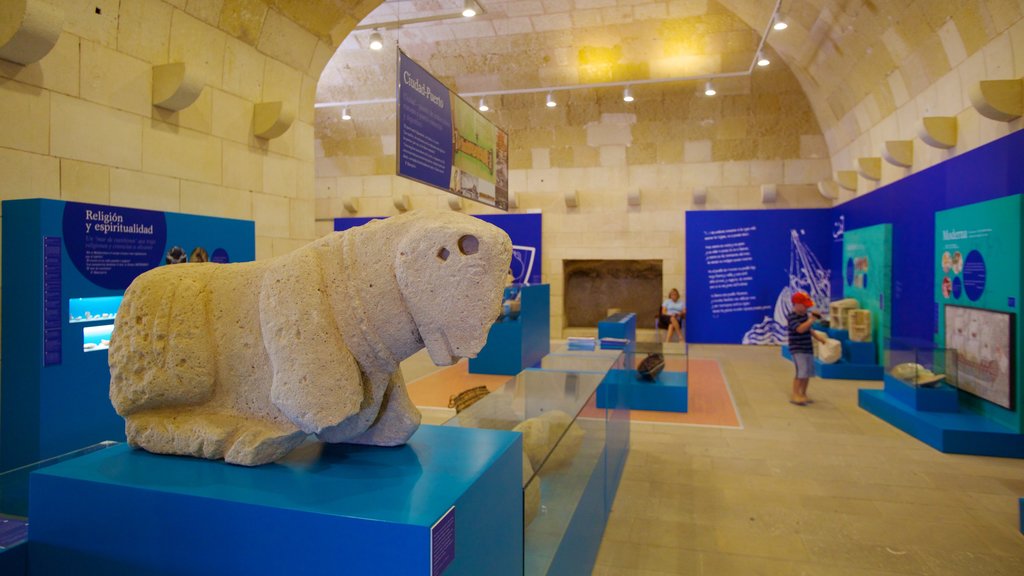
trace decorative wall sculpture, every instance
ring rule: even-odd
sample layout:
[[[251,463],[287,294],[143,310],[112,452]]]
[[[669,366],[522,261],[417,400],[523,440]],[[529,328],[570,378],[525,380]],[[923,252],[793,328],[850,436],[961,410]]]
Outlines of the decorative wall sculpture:
[[[128,289],[119,310],[109,353],[111,373],[110,396],[117,413],[125,418],[128,443],[152,452],[191,455],[245,465],[257,465],[277,460],[313,433],[322,441],[383,445],[402,445],[418,427],[421,417],[407,396],[398,363],[425,346],[435,364],[446,365],[476,354],[484,344],[491,324],[498,316],[512,245],[505,232],[476,218],[452,212],[424,213],[411,212],[323,238],[289,254],[274,259],[242,264],[184,264],[154,269],[138,277]]]

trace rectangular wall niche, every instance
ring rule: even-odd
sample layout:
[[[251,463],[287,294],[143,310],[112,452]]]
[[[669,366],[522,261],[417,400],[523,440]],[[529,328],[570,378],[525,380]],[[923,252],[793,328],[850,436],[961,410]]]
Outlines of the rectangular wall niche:
[[[662,260],[563,260],[564,294],[564,316],[568,327],[594,327],[606,317],[609,309],[617,308],[624,312],[637,312],[637,326],[643,328],[650,327],[664,297],[662,293]]]

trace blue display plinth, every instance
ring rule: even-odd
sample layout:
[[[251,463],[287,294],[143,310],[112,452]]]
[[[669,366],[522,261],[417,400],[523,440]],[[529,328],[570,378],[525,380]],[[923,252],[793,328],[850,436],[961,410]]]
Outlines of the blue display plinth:
[[[490,374],[515,375],[527,367],[534,365],[550,352],[550,286],[546,284],[522,286],[520,293],[521,309],[518,318],[514,320],[507,319],[493,324],[490,329],[486,344],[476,357],[469,360],[469,372],[476,374]]]
[[[888,374],[884,374],[884,390],[886,394],[917,411],[955,413],[959,411],[958,400],[958,390],[944,383],[934,387],[916,387],[900,380]]]
[[[616,338],[629,340],[631,342],[636,342],[636,313],[618,313],[610,316],[598,323],[598,338]]]
[[[405,446],[392,448],[326,444],[321,454],[307,461],[248,468],[193,458],[155,455],[120,445],[46,468],[31,475],[29,555],[32,575],[306,574],[466,574],[523,574],[522,436],[513,432],[422,426]]]
[[[21,543],[6,549],[0,549],[0,574],[7,576],[24,576],[28,574],[27,569],[27,551],[28,547],[26,543]]]
[[[599,408],[607,408],[622,404],[632,410],[643,410],[677,412],[688,412],[688,374],[684,372],[662,372],[653,382],[640,379],[635,370],[610,370],[598,389],[596,401]]]
[[[859,406],[901,430],[943,452],[949,453],[1004,457],[1024,458],[1024,435],[1017,433],[978,414],[965,412],[954,413],[918,411],[882,390],[861,389],[858,394]]]
[[[861,365],[877,365],[877,345],[872,342],[859,342],[848,340],[842,340],[842,357],[844,361],[850,364]]]
[[[821,378],[830,379],[857,380],[882,380],[884,373],[884,369],[881,365],[873,364],[854,364],[846,362],[842,360],[832,364],[824,364],[816,357],[814,361],[816,374]],[[848,343],[844,342],[844,346]]]

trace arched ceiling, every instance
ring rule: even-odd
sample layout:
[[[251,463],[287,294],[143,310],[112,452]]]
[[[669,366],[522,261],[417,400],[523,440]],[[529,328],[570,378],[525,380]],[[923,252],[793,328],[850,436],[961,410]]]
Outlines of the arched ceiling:
[[[479,0],[487,13],[472,19],[405,26],[396,35],[403,49],[461,92],[672,77],[746,69],[776,2],[769,0]],[[783,0],[781,13],[791,26],[785,32],[772,32],[767,39],[770,55],[777,55],[799,80],[833,152],[936,82],[963,57],[968,57],[1021,18],[1024,0]],[[402,20],[461,8],[461,0],[399,0],[381,5],[377,0],[264,0],[269,5],[340,48],[322,73],[317,101],[365,99],[393,95],[393,61],[365,49],[370,30],[358,30],[348,34],[367,13],[372,21]],[[394,43],[396,31],[383,32]]]

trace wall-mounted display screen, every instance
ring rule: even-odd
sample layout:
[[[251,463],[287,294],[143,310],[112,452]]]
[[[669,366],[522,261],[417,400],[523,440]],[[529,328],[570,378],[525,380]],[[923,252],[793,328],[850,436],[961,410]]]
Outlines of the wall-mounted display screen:
[[[113,320],[116,316],[119,307],[123,297],[119,295],[115,296],[110,296],[86,298],[73,298],[69,299],[69,323],[93,322],[104,320]]]
[[[1014,355],[1014,314],[950,305],[945,305],[945,346],[957,351],[957,387],[1007,409],[1013,409]]]
[[[114,324],[106,324],[94,326],[87,326],[83,328],[83,352],[91,352],[109,349],[111,335],[114,328]]]

